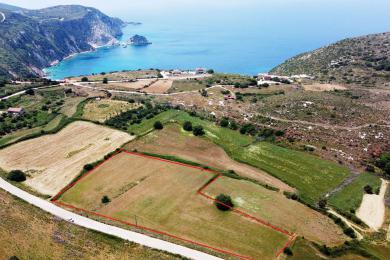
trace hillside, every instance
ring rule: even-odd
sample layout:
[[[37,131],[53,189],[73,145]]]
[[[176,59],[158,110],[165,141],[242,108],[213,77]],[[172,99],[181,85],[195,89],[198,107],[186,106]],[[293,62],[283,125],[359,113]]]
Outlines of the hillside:
[[[5,19],[0,24],[0,30],[2,34],[0,41],[0,58],[2,61],[0,65],[0,77],[11,78],[40,76],[44,75],[42,69],[48,66],[54,62],[59,61],[72,54],[86,51],[90,51],[99,46],[116,43],[116,38],[122,35],[122,27],[126,24],[119,19],[110,17],[93,8],[73,5],[65,6],[58,6],[37,10],[28,10],[2,4],[0,6],[0,13],[4,15]]]
[[[389,86],[390,74],[390,32],[342,40],[334,44],[309,52],[298,55],[286,61],[282,64],[271,70],[271,73],[283,75],[308,74],[316,77],[317,80],[329,82],[358,85],[369,87],[376,86]]]

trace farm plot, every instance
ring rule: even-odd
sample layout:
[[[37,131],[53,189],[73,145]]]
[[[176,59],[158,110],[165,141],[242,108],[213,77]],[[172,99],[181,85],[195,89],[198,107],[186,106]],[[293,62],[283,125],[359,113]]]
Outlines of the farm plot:
[[[85,122],[74,122],[55,135],[49,135],[15,144],[0,151],[0,167],[7,171],[18,169],[26,172],[29,176],[25,183],[42,194],[54,195],[79,174],[85,164],[93,162],[100,159],[106,154],[114,150],[124,143],[129,141],[133,138],[125,133],[91,123]]]
[[[176,236],[181,240],[191,240],[215,248],[257,259],[273,259],[290,238],[286,235],[234,212],[224,212],[217,210],[212,201],[198,194],[199,189],[212,178],[214,174],[201,168],[190,167],[139,155],[122,152],[101,165],[92,172],[82,178],[59,198],[59,203],[83,209],[91,214],[100,215],[135,224],[139,227],[145,227],[167,233],[172,237]],[[103,196],[108,196],[110,203],[102,203]]]
[[[103,99],[99,100],[92,100],[87,103],[84,107],[83,114],[83,118],[94,121],[97,121],[103,123],[108,119],[118,115],[121,113],[129,110],[138,108],[140,105],[136,103],[131,103],[124,101],[115,100],[107,99]]]
[[[135,91],[143,89],[148,87],[157,81],[156,79],[142,79],[134,82],[113,82],[106,84],[104,84],[100,83],[92,85],[94,86],[101,89],[115,90],[126,91]]]
[[[144,89],[143,88],[143,92],[149,93],[160,94],[166,93],[171,87],[173,82],[172,80],[159,80],[157,81],[148,87]]]
[[[205,190],[203,191],[213,197],[217,196],[221,192],[230,194],[234,202],[237,207],[254,216],[271,222],[277,226],[321,244],[325,244],[329,246],[335,246],[341,244],[347,239],[340,228],[330,219],[324,215],[296,201],[288,199],[282,194],[266,189],[259,185],[243,180],[238,180],[222,176]]]
[[[167,124],[163,130],[159,131],[155,131],[148,134],[129,143],[125,147],[126,150],[136,150],[144,152],[174,156],[194,162],[224,170],[233,170],[241,176],[247,177],[280,189],[280,190],[285,191],[294,192],[295,190],[276,178],[257,168],[241,163],[237,162],[230,158],[224,150],[209,140],[197,137],[196,137],[191,133],[185,132],[179,124]]]

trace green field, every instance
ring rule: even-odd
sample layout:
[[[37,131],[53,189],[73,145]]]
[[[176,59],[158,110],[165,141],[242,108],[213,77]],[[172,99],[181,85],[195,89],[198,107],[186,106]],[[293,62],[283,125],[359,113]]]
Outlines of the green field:
[[[369,185],[372,187],[374,192],[380,187],[381,183],[380,178],[371,174],[367,173],[363,173],[350,184],[343,189],[339,192],[331,196],[329,200],[329,204],[334,207],[343,211],[349,212],[351,210],[356,210],[360,206],[364,193],[364,186]]]
[[[129,132],[133,132],[137,135],[153,130],[153,125],[155,121],[167,122],[174,120],[182,124],[186,121],[190,121],[195,125],[202,125],[206,133],[206,137],[221,147],[228,153],[230,157],[238,161],[257,167],[282,180],[291,186],[297,188],[302,200],[313,205],[322,196],[327,192],[338,186],[349,174],[349,170],[347,168],[304,152],[284,148],[268,142],[255,142],[255,138],[248,135],[243,135],[236,131],[226,128],[219,127],[215,123],[191,116],[187,113],[180,111],[172,110],[168,110],[149,120],[143,120],[140,124],[134,125],[129,127]]]

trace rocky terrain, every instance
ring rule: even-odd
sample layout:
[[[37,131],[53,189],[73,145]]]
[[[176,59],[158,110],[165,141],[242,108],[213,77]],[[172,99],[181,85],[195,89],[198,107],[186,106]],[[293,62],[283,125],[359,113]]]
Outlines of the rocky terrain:
[[[5,17],[4,21],[0,23],[0,30],[2,34],[0,41],[0,58],[2,61],[0,65],[0,77],[7,78],[30,77],[43,75],[42,69],[73,54],[86,51],[90,51],[99,46],[117,43],[117,37],[122,36],[122,28],[126,24],[119,19],[110,17],[93,8],[73,5],[67,6],[58,6],[37,10],[29,10],[1,4],[0,11]]]
[[[287,75],[300,74],[308,74],[315,76],[316,80],[324,82],[337,83],[362,86],[367,87],[380,86],[389,87],[390,75],[390,32],[383,33],[342,40],[334,44],[309,52],[301,54],[290,59],[270,71],[275,74]]]

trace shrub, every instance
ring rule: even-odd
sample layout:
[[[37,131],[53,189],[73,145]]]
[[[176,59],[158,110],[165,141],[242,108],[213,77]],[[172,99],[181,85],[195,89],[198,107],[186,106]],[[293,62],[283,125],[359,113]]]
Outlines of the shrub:
[[[216,197],[216,199],[215,204],[218,209],[222,211],[227,211],[233,208],[234,206],[234,205],[230,196],[229,195],[221,194]]]
[[[205,132],[202,126],[195,126],[193,129],[193,134],[196,136],[202,136],[206,133]]]
[[[344,234],[352,238],[356,238],[356,235],[353,229],[349,227],[344,229],[343,230]]]
[[[183,128],[185,131],[192,131],[193,129],[192,123],[190,121],[186,121],[185,123],[184,121]]]
[[[106,196],[103,196],[101,200],[103,204],[106,204],[110,202],[111,201],[108,196],[104,195]]]
[[[16,256],[12,256],[7,259],[9,260],[18,260],[20,259]]]
[[[319,200],[318,205],[321,209],[325,209],[327,204],[327,200],[324,198],[323,198]]]
[[[104,78],[102,82],[104,84],[108,84],[108,79],[106,78]]]
[[[84,170],[89,171],[90,171],[94,168],[92,164],[87,164],[85,165],[84,166]]]
[[[26,180],[26,175],[23,171],[19,170],[13,170],[8,173],[7,178],[8,179],[12,181],[18,182],[22,182]]]
[[[370,185],[366,185],[365,187],[364,185],[364,191],[368,194],[373,194],[373,190],[371,186]]]
[[[289,256],[292,256],[293,254],[292,250],[288,247],[287,247],[283,250],[284,254],[285,254]]]
[[[32,95],[31,96],[35,95],[35,91],[33,89],[29,89],[24,92],[28,95]]]
[[[81,80],[83,82],[87,82],[90,80],[86,77],[82,77]]]
[[[160,130],[164,128],[162,123],[160,121],[156,121],[154,124],[154,128],[157,130]]]
[[[222,127],[228,127],[229,125],[229,121],[225,118],[221,120],[220,125]]]
[[[214,74],[214,70],[212,69],[210,69],[206,71],[208,72],[206,73],[210,74]]]

